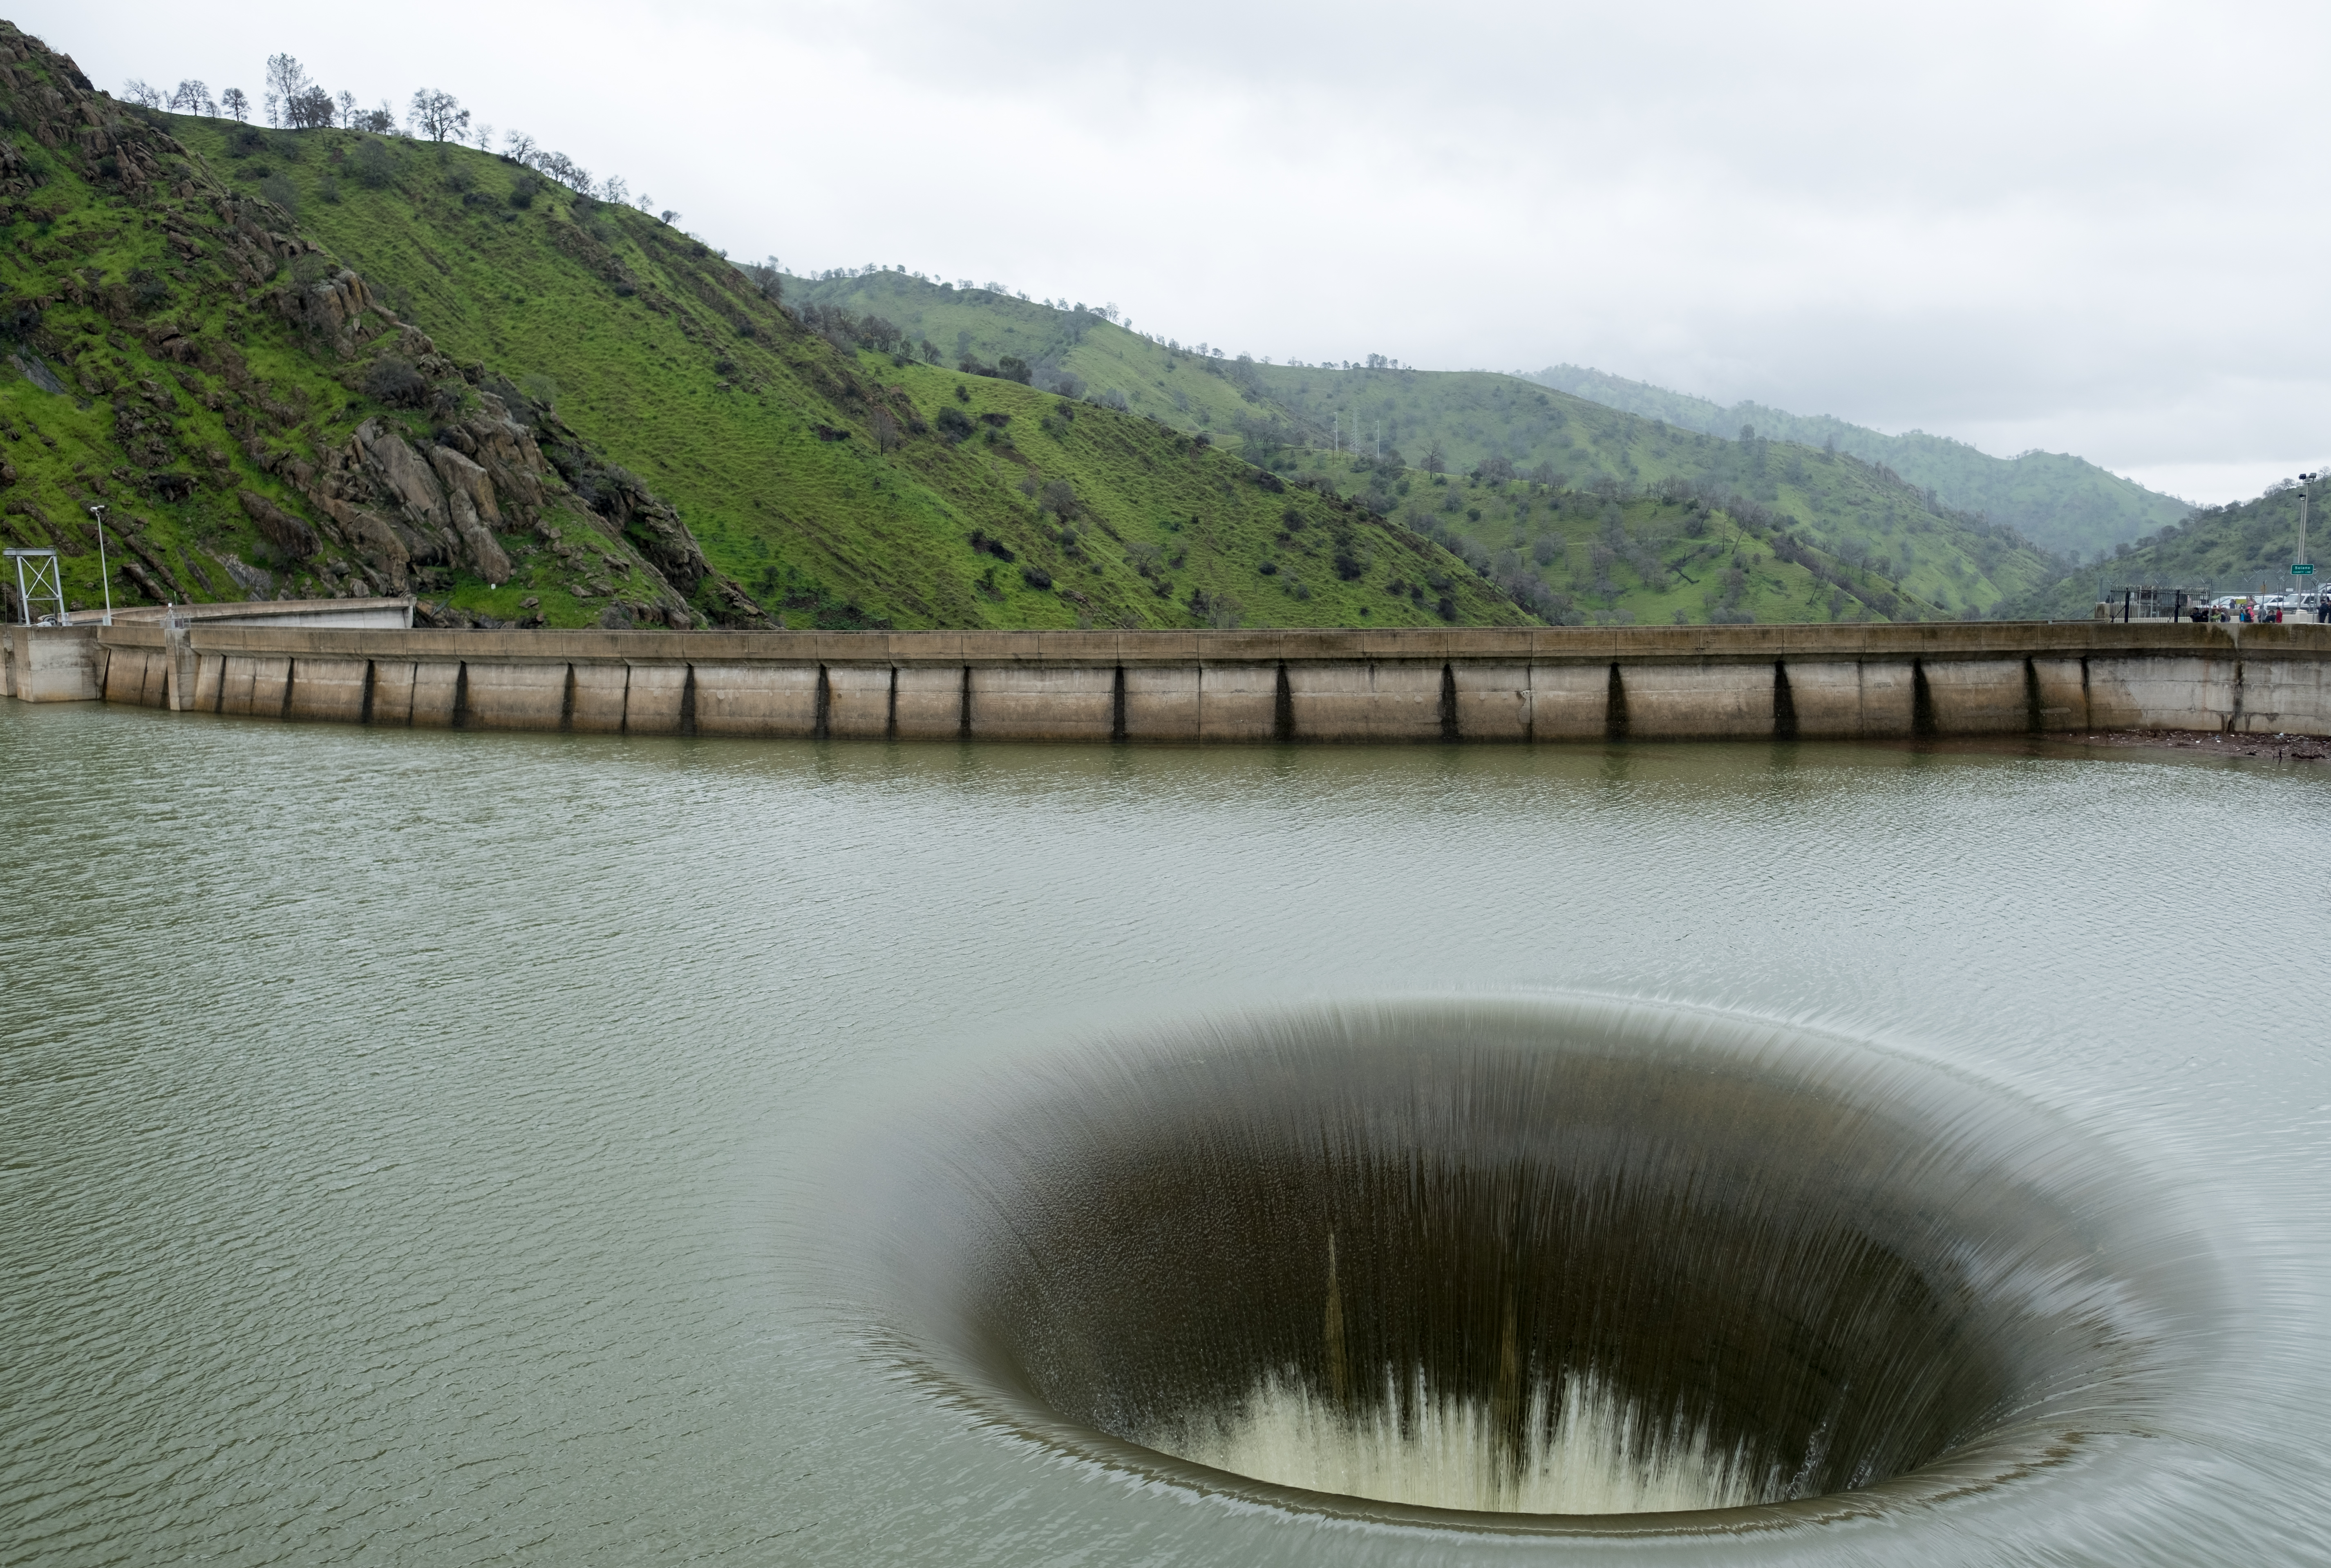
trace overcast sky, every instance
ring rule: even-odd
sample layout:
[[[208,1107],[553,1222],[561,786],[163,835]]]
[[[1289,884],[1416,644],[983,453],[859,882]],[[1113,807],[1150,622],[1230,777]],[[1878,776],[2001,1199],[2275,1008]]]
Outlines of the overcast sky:
[[[1527,5],[918,4],[404,4],[393,8],[37,0],[9,13],[116,93],[128,76],[259,90],[265,55],[288,49],[328,88],[398,104],[428,84],[682,213],[681,225],[740,259],[775,253],[792,271],[879,262],[1122,308],[1138,328],[1282,360],[1388,356],[1428,368],[1533,369],[1565,360],[1705,395],[1957,436],[1994,453],[2068,450],[2190,499],[2234,499],[2331,455],[2323,166],[2331,5],[2110,4]]]

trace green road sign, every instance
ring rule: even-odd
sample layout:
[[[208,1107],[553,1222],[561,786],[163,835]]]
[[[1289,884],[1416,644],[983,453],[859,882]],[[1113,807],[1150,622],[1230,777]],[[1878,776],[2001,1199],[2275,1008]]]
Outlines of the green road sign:
[[[2312,563],[2300,563],[2293,565],[2290,569],[2293,575],[2310,575],[2314,574],[2316,568]]]

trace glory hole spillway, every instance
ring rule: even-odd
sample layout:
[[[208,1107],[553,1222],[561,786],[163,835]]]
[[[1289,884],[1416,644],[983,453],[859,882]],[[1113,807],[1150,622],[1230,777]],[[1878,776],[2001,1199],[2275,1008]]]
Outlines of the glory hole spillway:
[[[837,1212],[888,1260],[870,1296],[933,1373],[1071,1448],[1304,1505],[1394,1519],[1450,1510],[1544,1527],[1576,1516],[1727,1512],[1782,1520],[1851,1508],[1907,1510],[2061,1462],[2080,1443],[2141,1427],[2144,1411],[2193,1374],[2160,1328],[2212,1311],[2223,1282],[2181,1254],[2177,1201],[2125,1156],[2005,1095],[1918,1063],[1793,1030],[1658,1006],[1441,1000],[1254,1015],[1107,1047],[1015,1085],[1009,1074],[873,1153],[874,1168],[847,1184],[872,1196]]]
[[[1489,652],[1206,642],[1145,685],[1137,646],[960,645],[922,665],[914,642],[576,641],[521,665],[495,633],[115,626],[99,702],[0,702],[18,896],[0,914],[10,1003],[0,1018],[0,1386],[8,1392],[0,1531],[12,1562],[138,1560],[939,1563],[2241,1564],[2317,1562],[2331,1501],[2330,1076],[2309,1021],[2331,923],[2307,858],[2331,813],[2317,765],[2089,750],[2049,733],[2073,703],[2184,702],[2219,725],[2297,711],[2311,657],[2295,637],[2025,649],[1999,658],[1769,641],[1662,652],[1646,639]],[[1725,693],[1743,739],[1664,741],[1690,692]],[[1202,745],[1140,743],[1184,670]],[[1853,665],[1879,746],[1822,740]],[[997,744],[982,734],[1067,712],[1090,744]],[[76,670],[40,637],[19,670],[52,696]],[[1527,710],[1542,744],[1479,745],[1491,714]],[[394,723],[397,647],[428,701]],[[1417,744],[1358,745],[1346,719]]]

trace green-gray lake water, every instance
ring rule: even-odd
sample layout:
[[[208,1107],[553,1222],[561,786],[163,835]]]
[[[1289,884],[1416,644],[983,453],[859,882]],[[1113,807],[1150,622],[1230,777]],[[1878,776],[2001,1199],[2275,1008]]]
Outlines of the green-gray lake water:
[[[2331,1463],[2324,967],[2331,923],[2320,873],[2331,774],[2156,754],[1731,746],[1221,750],[788,744],[385,732],[0,703],[10,897],[0,924],[0,1562],[915,1563],[1757,1560],[2319,1563]],[[2129,1539],[2051,1538],[2029,1497],[1975,1498],[1868,1534],[1600,1544],[1462,1534],[1286,1511],[1107,1466],[999,1428],[901,1372],[865,1338],[838,1286],[852,1243],[814,1198],[868,1129],[968,1068],[1080,1050],[1098,1034],[1251,1008],[1386,994],[1552,991],[1649,996],[1806,1024],[1918,1053],[2060,1113],[2136,1157],[2212,1216],[2236,1349],[2206,1413],[2165,1408],[2110,1485],[2135,1487]]]

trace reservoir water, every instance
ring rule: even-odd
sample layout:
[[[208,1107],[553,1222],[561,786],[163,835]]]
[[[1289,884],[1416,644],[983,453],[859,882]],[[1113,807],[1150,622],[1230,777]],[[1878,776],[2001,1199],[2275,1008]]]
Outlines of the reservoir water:
[[[2047,745],[1946,750],[1811,746],[1230,750],[790,744],[392,732],[0,703],[10,894],[0,925],[0,1563],[2321,1563],[2331,1502],[2331,1077],[2324,1039],[2331,777],[2317,767]],[[1701,1511],[1585,1515],[1548,1480],[1565,1446],[1638,1442],[1644,1421],[1605,1378],[1782,1364],[1830,1381],[1755,1432],[1717,1398],[1594,1506]],[[1610,1168],[1666,1174],[1562,1231],[1531,1216],[1594,1174],[1530,1164],[1531,1118],[1634,1106]],[[1578,1315],[1578,1250],[1688,1314]],[[1400,1307],[1533,1246],[1532,1256],[1403,1341]],[[1422,1449],[1497,1483],[1413,1489]],[[1542,1349],[1556,1327],[1605,1345],[1594,1376]],[[1228,1235],[1161,1269],[1137,1235]]]

